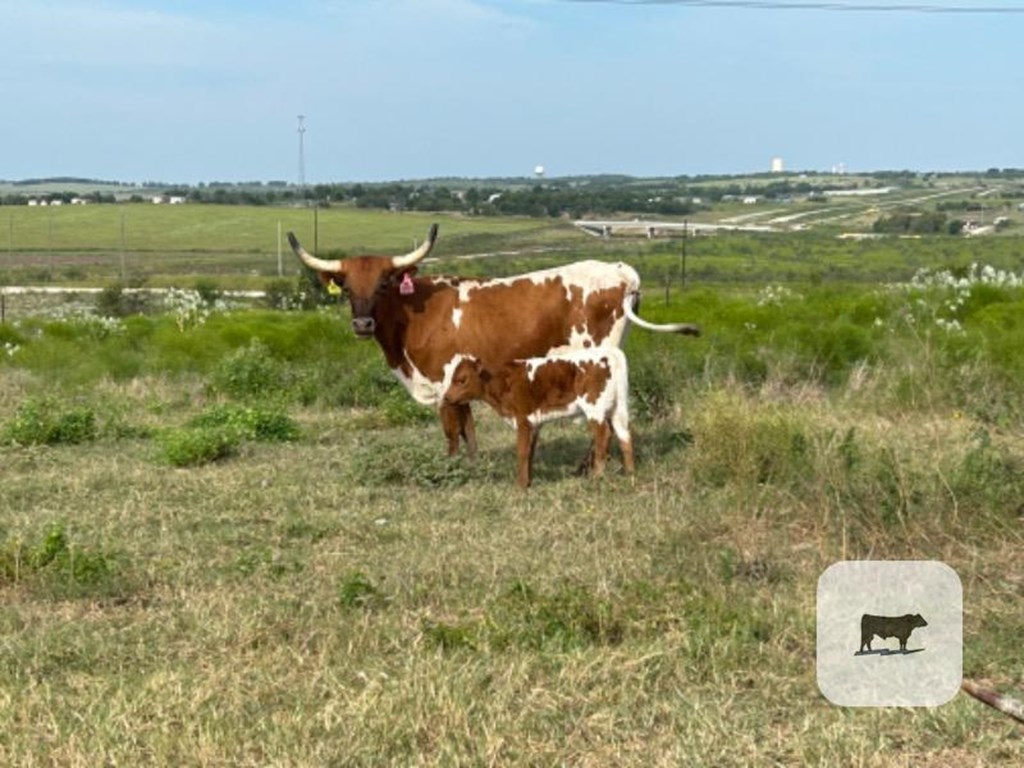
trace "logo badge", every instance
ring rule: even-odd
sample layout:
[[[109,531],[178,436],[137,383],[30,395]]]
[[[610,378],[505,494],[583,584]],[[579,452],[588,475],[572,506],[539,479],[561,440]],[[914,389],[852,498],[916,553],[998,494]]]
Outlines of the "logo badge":
[[[842,706],[938,706],[955,697],[962,681],[962,585],[954,569],[938,561],[845,561],[832,564],[819,578],[817,592],[817,682],[822,693],[830,702]]]

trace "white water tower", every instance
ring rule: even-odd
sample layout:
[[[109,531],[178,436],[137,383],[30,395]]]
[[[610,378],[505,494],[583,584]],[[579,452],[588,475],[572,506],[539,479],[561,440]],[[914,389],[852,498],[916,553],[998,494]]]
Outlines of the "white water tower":
[[[780,156],[776,156],[771,159],[770,169],[772,173],[784,173],[784,165],[783,160]]]
[[[534,176],[538,179],[542,179],[545,173],[545,169],[543,165],[537,164],[534,169]]]

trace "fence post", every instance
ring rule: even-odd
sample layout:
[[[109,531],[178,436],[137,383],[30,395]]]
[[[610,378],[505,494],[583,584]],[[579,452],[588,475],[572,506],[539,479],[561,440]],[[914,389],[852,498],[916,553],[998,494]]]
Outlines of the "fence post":
[[[683,237],[681,247],[680,264],[681,286],[681,290],[685,289],[686,285],[686,261],[687,251],[688,227],[688,221],[684,220]]]

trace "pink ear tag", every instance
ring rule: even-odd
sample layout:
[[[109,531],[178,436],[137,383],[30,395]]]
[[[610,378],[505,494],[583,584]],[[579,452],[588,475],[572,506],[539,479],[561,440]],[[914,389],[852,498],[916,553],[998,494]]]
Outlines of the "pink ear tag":
[[[410,275],[407,271],[403,276],[399,289],[401,295],[410,295],[414,293],[414,284]]]

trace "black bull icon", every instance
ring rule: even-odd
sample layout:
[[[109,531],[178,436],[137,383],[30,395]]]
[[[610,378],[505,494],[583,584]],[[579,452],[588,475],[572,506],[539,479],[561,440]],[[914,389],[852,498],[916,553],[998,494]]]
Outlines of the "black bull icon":
[[[914,628],[927,626],[927,623],[920,614],[908,614],[897,617],[876,616],[868,614],[864,614],[861,619],[861,641],[860,652],[871,651],[871,643],[875,635],[883,639],[894,637],[898,638],[901,651],[906,651],[907,642]]]

